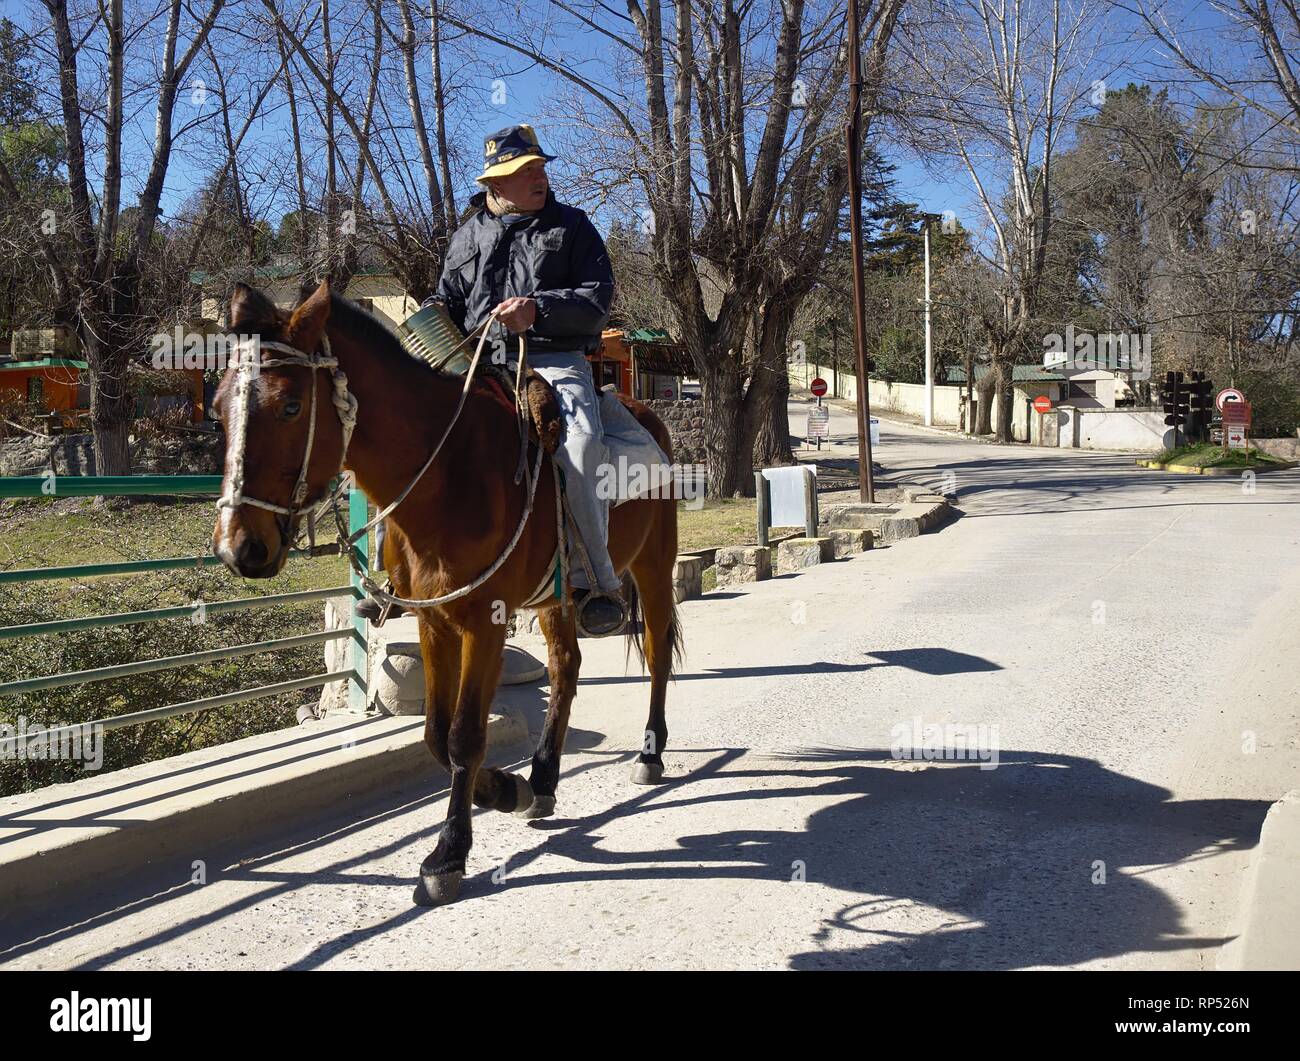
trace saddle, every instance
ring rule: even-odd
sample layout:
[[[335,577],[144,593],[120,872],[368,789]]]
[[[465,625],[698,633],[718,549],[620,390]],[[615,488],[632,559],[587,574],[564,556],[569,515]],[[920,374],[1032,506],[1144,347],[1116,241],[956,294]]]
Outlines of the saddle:
[[[554,455],[562,436],[563,420],[557,396],[548,382],[533,370],[529,369],[524,379],[524,392],[522,405],[527,415],[530,439],[537,444],[549,455]],[[513,411],[516,406],[515,378],[504,366],[490,365],[479,370],[479,381],[496,397]]]
[[[497,401],[516,419],[522,410],[529,438],[547,454],[554,455],[561,441],[564,426],[559,401],[551,385],[537,372],[529,368],[523,378],[523,395],[516,396],[516,375],[505,365],[479,363],[473,388]],[[659,485],[671,481],[668,456],[610,389],[598,392],[604,438],[611,466],[657,468]],[[472,358],[460,351],[465,339],[442,305],[435,301],[430,303],[400,325],[399,336],[408,353],[442,371],[462,376],[467,372]],[[559,546],[546,574],[523,607],[532,608],[552,597],[563,597],[565,549]],[[654,477],[648,475],[630,491],[618,490],[612,501],[613,508],[654,487]],[[574,526],[568,525],[569,553],[582,548]],[[561,473],[556,481],[561,506],[567,508],[561,496],[567,493]],[[519,476],[526,466],[526,453],[521,453]]]

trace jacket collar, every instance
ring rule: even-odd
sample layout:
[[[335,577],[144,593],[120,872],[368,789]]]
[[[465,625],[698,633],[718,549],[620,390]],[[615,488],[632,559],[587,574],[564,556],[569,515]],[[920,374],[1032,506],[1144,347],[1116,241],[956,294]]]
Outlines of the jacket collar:
[[[483,221],[501,224],[501,220],[491,213],[486,204],[487,191],[481,191],[472,196],[468,202],[468,207],[472,216],[480,216]],[[553,190],[548,189],[546,201],[541,209],[534,214],[525,216],[529,219],[541,219],[552,220],[558,213],[559,205]]]

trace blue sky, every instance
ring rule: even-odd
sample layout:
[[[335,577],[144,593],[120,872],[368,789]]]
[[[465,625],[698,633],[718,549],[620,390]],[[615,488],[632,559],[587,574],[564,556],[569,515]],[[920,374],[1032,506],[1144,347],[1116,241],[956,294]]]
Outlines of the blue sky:
[[[455,132],[465,154],[479,158],[482,135],[513,122],[527,122],[537,127],[544,146],[553,141],[548,110],[556,84],[555,76],[531,65],[521,56],[485,45],[481,62],[472,67],[459,97],[464,115]],[[879,149],[896,168],[896,194],[932,212],[953,211],[973,229],[983,224],[967,175],[959,166],[948,166],[941,172],[931,172],[904,148],[881,139]],[[1149,43],[1123,43],[1127,16],[1111,16],[1107,24],[1108,37],[1113,35],[1106,77],[1109,86],[1120,87],[1130,81],[1145,81],[1153,58]],[[163,203],[164,214],[172,215],[212,172],[213,156],[183,144],[174,157]],[[123,200],[129,203],[145,172],[152,131],[152,112],[143,107],[134,119],[126,147],[128,184]],[[1176,8],[1194,35],[1214,32],[1212,26],[1220,17],[1202,0],[1183,0]],[[287,140],[287,112],[282,108],[250,134],[260,140],[264,150],[283,150]],[[0,0],[0,12],[14,18],[21,25],[32,25],[42,12],[31,0]],[[495,106],[491,99],[492,81],[500,76],[507,85],[507,105]],[[592,54],[600,49],[588,38],[571,42],[572,51]],[[563,158],[552,165],[558,185],[562,188],[568,163]],[[192,114],[183,99],[176,118],[178,126]],[[468,178],[458,190],[460,203],[475,188]]]

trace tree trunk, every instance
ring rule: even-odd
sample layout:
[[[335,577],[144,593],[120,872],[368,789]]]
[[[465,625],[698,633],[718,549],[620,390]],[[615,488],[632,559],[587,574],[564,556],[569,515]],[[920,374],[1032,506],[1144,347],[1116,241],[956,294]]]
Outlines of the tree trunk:
[[[753,449],[754,464],[758,467],[771,467],[796,464],[790,445],[790,428],[788,411],[789,391],[789,376],[783,373],[757,405],[755,412],[757,427]]]
[[[994,370],[990,375],[995,375],[998,398],[997,436],[998,442],[1007,443],[1013,442],[1012,429],[1013,408],[1012,365],[1006,357],[998,357]]]
[[[979,435],[986,435],[992,432],[991,421],[991,409],[993,396],[995,392],[995,373],[991,366],[990,370],[976,383],[976,392],[978,396],[978,406],[974,434]]]
[[[734,358],[726,356],[724,351],[709,351],[708,369],[700,373],[701,393],[704,415],[704,442],[707,478],[706,496],[710,498],[727,498],[743,492],[742,476],[751,472],[748,447],[742,452],[736,441],[743,435],[744,420],[738,367]]]
[[[790,436],[788,409],[789,387],[788,353],[790,332],[795,310],[802,299],[802,293],[794,293],[789,299],[779,298],[768,301],[756,330],[756,349],[749,394],[746,399],[750,419],[749,432],[753,440],[751,455],[755,467],[785,466],[796,463],[788,441]]]
[[[81,341],[87,356],[92,379],[91,394],[91,424],[96,475],[130,475],[131,469],[128,441],[134,410],[134,401],[127,379],[127,360],[124,349],[115,344],[112,324],[100,317],[93,329],[83,326]]]

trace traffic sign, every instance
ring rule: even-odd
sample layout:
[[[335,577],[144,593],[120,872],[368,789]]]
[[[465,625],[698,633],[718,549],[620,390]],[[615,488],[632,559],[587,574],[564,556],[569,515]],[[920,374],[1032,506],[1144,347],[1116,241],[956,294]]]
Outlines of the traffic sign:
[[[1244,427],[1229,427],[1225,429],[1228,448],[1248,448],[1248,444],[1247,433]]]
[[[1215,400],[1216,408],[1222,413],[1227,402],[1245,402],[1245,396],[1241,391],[1235,388],[1225,388],[1218,393]]]
[[[1053,403],[1051,399],[1043,394],[1034,399],[1033,404],[1033,408],[1040,414],[1050,412],[1053,407]]]
[[[1250,402],[1233,400],[1224,403],[1222,410],[1222,421],[1226,425],[1249,427],[1252,420],[1252,408]]]
[[[810,390],[813,395],[820,398],[826,394],[828,390],[828,384],[824,379],[817,377],[812,380],[810,384]]]

